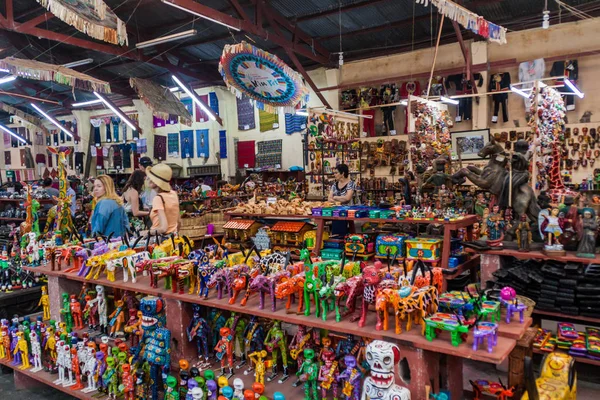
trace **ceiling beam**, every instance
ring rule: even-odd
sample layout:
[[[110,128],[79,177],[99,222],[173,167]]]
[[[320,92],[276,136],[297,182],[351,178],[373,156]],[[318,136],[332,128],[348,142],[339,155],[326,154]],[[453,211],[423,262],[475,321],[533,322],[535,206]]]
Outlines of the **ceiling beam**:
[[[210,18],[223,24],[228,25],[270,41],[283,47],[290,48],[295,52],[320,63],[326,65],[330,63],[330,54],[326,49],[311,37],[299,29],[297,29],[286,19],[270,7],[262,0],[252,0],[257,9],[261,8],[257,15],[256,24],[248,20],[242,20],[191,0],[164,0],[167,2],[189,10],[194,13]],[[281,35],[277,35],[264,29],[260,23],[260,17],[264,14],[268,14],[278,23],[291,33],[298,37],[300,40],[293,42],[287,38]]]
[[[386,2],[390,0],[366,0],[362,1],[358,1],[354,3],[342,6],[341,8],[337,6],[318,11],[314,13],[304,15],[294,18],[295,22],[299,22],[298,23],[315,19],[322,18],[332,15],[338,15],[340,11],[343,13],[349,11],[359,9],[364,7],[373,6],[379,3]]]
[[[229,2],[231,5],[235,10],[239,17],[243,19],[244,20],[246,20],[251,21],[243,8],[239,3],[238,0],[229,0]]]
[[[466,76],[469,80],[472,87],[473,94],[477,94],[477,87],[475,83],[474,78],[472,71],[472,63],[471,54],[464,40],[463,41],[463,36],[459,25],[457,21],[452,21],[452,24],[460,45],[460,47],[464,57],[466,66]]]
[[[15,30],[17,32],[21,31],[25,31],[29,28],[32,28],[38,25],[43,22],[45,22],[53,18],[54,18],[54,14],[50,13],[51,12],[47,12],[37,17],[30,19],[18,26]]]
[[[431,19],[430,18],[430,14],[429,13],[414,17],[414,20],[412,17],[405,19],[389,23],[384,25],[380,25],[368,28],[362,29],[346,32],[342,32],[342,37],[344,38],[375,33],[380,31],[403,27],[411,25],[414,23]],[[317,38],[322,41],[334,38],[339,38],[339,33],[337,34],[321,36]]]

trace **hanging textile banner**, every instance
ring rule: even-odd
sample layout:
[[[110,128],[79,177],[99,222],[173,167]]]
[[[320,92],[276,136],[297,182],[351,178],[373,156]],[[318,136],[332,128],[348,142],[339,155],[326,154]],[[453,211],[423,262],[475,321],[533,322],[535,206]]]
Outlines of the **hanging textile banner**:
[[[103,93],[111,93],[110,87],[109,83],[60,65],[50,64],[32,60],[22,59],[12,57],[8,57],[0,60],[0,68],[8,70],[9,73],[16,76],[21,76],[30,79],[45,81],[52,81],[78,89]]]
[[[309,92],[300,75],[276,56],[249,44],[244,41],[238,44],[225,46],[219,64],[219,70],[228,88],[239,98],[244,94],[254,100],[259,109],[272,113],[277,112],[278,107],[283,107],[286,112],[293,112],[294,107],[302,100],[306,100]]]
[[[179,151],[179,134],[177,133],[168,133],[167,147],[168,149],[168,157],[176,158],[180,158]]]
[[[221,159],[223,159],[227,158],[227,138],[225,129],[218,132],[220,133],[219,134],[220,153],[219,155]]]
[[[136,78],[130,78],[130,85],[145,103],[152,111],[153,115],[163,120],[169,120],[170,115],[178,115],[182,124],[190,126],[192,122],[192,117],[183,103],[167,88],[151,81],[151,80]]]
[[[41,5],[47,9],[62,21],[74,27],[81,32],[95,39],[122,46],[128,46],[128,40],[125,22],[118,18],[114,12],[101,0],[35,0]]]
[[[506,35],[507,29],[488,21],[482,17],[457,4],[450,0],[416,0],[417,3],[427,7],[430,1],[437,8],[439,13],[444,15],[448,18],[458,23],[467,29],[487,39],[492,42],[503,44],[507,43]]]
[[[203,129],[201,130],[196,130],[196,139],[197,157],[202,158],[209,158],[209,129]]]
[[[32,125],[38,130],[42,132],[47,135],[49,135],[49,131],[44,127],[42,120],[32,115],[26,113],[20,110],[5,103],[0,102],[0,108],[4,111],[17,117],[26,123]]]

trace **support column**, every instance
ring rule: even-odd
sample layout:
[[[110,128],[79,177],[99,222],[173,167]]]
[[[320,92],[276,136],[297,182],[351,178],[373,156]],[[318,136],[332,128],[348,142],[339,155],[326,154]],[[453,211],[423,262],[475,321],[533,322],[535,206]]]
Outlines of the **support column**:
[[[171,332],[171,361],[172,365],[176,366],[180,359],[187,359],[192,365],[192,361],[196,359],[196,346],[188,341],[186,330],[191,318],[192,311],[191,304],[172,299],[165,299],[166,305],[167,327]]]
[[[411,398],[416,399],[424,398],[425,394],[425,385],[433,385],[433,390],[438,391],[440,386],[439,377],[439,354],[415,348],[411,346],[404,346],[400,345],[400,363],[396,370],[397,383],[409,389],[411,393]]]
[[[484,289],[487,281],[493,279],[493,273],[500,269],[502,263],[500,255],[493,255],[481,254],[480,258],[480,262],[481,268],[480,267],[481,275],[481,288]]]
[[[532,346],[537,330],[536,328],[529,328],[525,333],[522,338],[517,341],[517,344],[509,356],[508,387],[517,387],[514,398],[520,398],[523,392],[525,381],[524,361],[525,357],[532,357],[533,352],[532,350]]]
[[[473,99],[472,130],[480,129],[486,129],[489,125],[489,96],[480,96]],[[472,62],[475,65],[489,62],[488,61],[487,46],[487,42],[478,42],[472,41],[470,47]],[[484,80],[481,88],[477,88],[480,93],[487,92],[488,80],[488,71],[482,71],[481,74]],[[477,103],[476,99],[479,99],[479,103]]]

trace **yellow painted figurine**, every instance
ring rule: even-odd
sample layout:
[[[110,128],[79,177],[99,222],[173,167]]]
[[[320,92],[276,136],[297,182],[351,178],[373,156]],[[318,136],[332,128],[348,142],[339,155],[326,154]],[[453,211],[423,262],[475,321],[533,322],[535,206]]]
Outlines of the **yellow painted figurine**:
[[[46,332],[47,340],[44,349],[49,352],[49,353],[51,360],[55,361],[57,356],[56,347],[56,341],[54,333],[54,328],[50,327],[48,327]]]
[[[15,356],[19,352],[21,357],[22,363],[20,369],[26,369],[30,368],[28,349],[28,344],[24,337],[24,332],[17,332],[18,341],[13,353]]]
[[[39,302],[38,305],[43,307],[43,321],[50,320],[50,312],[49,297],[47,291],[47,286],[44,286],[40,289],[42,290],[42,294]]]
[[[272,363],[272,360],[265,361],[264,359],[267,355],[267,351],[261,350],[248,354],[249,359],[254,363],[255,367],[255,382],[263,384],[265,383],[264,380],[265,373],[267,368],[271,367]]]

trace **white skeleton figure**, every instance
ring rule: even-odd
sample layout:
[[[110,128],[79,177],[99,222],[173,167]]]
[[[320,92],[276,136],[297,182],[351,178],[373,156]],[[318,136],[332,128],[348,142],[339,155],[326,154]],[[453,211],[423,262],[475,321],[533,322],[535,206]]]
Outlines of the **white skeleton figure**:
[[[36,331],[31,331],[29,337],[31,345],[31,354],[33,361],[33,368],[30,372],[37,372],[42,370],[41,355],[41,345],[38,337]]]
[[[40,260],[39,251],[39,244],[37,240],[37,234],[34,232],[30,232],[27,234],[29,239],[28,243],[26,247],[30,264],[34,265],[38,265]]]
[[[107,304],[104,287],[100,285],[96,285],[96,298],[89,301],[88,304],[92,305],[97,304],[98,319],[99,325],[105,329],[108,327],[107,312]]]
[[[234,397],[241,399],[245,398],[244,397],[243,393],[244,391],[244,385],[243,381],[239,378],[235,378],[233,382],[234,392]]]
[[[75,383],[73,379],[72,362],[72,357],[70,347],[69,345],[65,345],[63,348],[63,356],[65,361],[65,365],[64,367],[68,373],[68,380],[63,378],[63,386],[66,387],[74,385]]]
[[[400,352],[398,347],[392,344],[379,340],[375,340],[368,345],[366,349],[366,360],[370,366],[370,375],[364,380],[361,400],[411,400],[411,395],[408,389],[395,384],[394,367],[399,362],[400,356]]]
[[[64,352],[65,342],[61,340],[57,342],[56,347],[57,356],[56,361],[56,365],[58,372],[59,377],[53,382],[56,384],[62,384],[65,379],[64,369],[66,365],[65,364]]]
[[[82,371],[85,376],[86,374],[88,381],[88,387],[82,390],[85,394],[97,390],[96,383],[96,378],[95,373],[97,366],[97,360],[96,360],[93,348],[89,347],[87,350],[87,360]]]
[[[80,363],[80,364],[85,365],[88,359],[88,352],[84,342],[83,341],[79,341],[78,343],[77,341],[77,356]]]
[[[191,389],[190,393],[193,400],[203,400],[204,396],[203,390],[199,387],[195,387]]]

